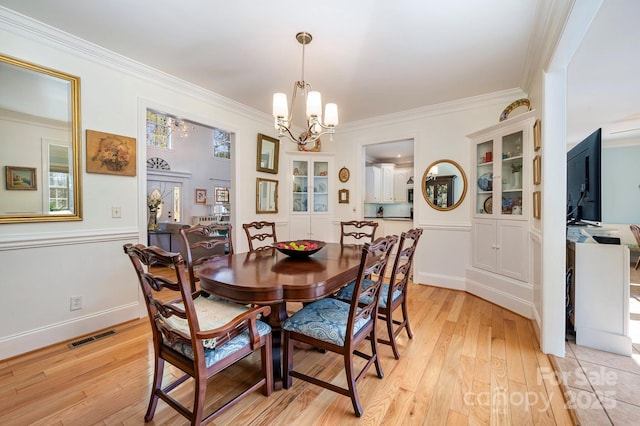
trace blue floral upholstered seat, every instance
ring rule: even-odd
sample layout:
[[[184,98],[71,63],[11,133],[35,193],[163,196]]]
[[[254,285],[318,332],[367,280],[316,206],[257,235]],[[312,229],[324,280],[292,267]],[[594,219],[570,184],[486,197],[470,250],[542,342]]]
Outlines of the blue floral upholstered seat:
[[[401,234],[396,257],[391,272],[389,282],[382,285],[378,310],[379,317],[386,322],[389,340],[379,338],[379,343],[390,345],[396,359],[400,357],[397,345],[396,338],[402,330],[406,329],[409,339],[413,337],[409,323],[407,307],[407,301],[408,283],[411,273],[414,254],[419,240],[422,234],[422,229],[412,229]],[[336,295],[337,298],[346,301],[351,299],[355,285],[353,282],[342,288]],[[403,320],[399,321],[393,319],[393,312],[398,306],[402,308]],[[359,300],[360,305],[371,303],[365,296]],[[371,278],[366,278],[363,283],[364,287],[372,285]],[[393,289],[389,296],[389,288]]]
[[[397,236],[389,236],[364,245],[357,277],[352,298],[348,302],[333,298],[321,299],[306,305],[282,323],[284,349],[283,364],[284,370],[283,385],[286,389],[292,386],[292,376],[341,394],[350,397],[356,416],[360,417],[363,411],[359,399],[356,385],[364,376],[370,366],[375,365],[378,377],[382,379],[383,375],[377,352],[376,325],[378,302],[382,279],[375,279],[365,288],[363,281],[365,276],[383,276],[389,257],[389,253],[397,241]],[[348,388],[343,388],[293,369],[294,353],[293,349],[295,340],[323,350],[341,354],[343,358]],[[353,359],[355,355],[367,361],[358,374],[354,376]],[[368,354],[357,349],[368,337],[372,353]],[[359,304],[358,300],[369,300],[369,304]]]
[[[152,331],[155,365],[150,398],[144,419],[146,423],[153,419],[159,399],[163,400],[174,409],[189,420],[191,425],[208,423],[244,397],[261,388],[267,397],[273,390],[272,349],[271,327],[258,319],[261,315],[269,315],[270,307],[251,308],[238,304],[221,300],[212,296],[207,297],[199,291],[192,291],[185,268],[185,263],[181,254],[167,252],[158,247],[126,244],[123,248],[135,269],[145,302]],[[244,390],[222,405],[216,400],[216,408],[205,417],[204,411],[209,379],[224,369],[258,350],[260,351],[260,375],[257,380],[253,379]],[[173,392],[188,380],[192,376],[193,395],[192,410],[172,396]],[[175,281],[162,275],[152,273],[155,265],[167,265],[175,269]],[[184,374],[177,377],[173,374],[164,374],[165,361],[171,364]],[[175,292],[179,297],[168,301],[165,294],[169,291]],[[248,371],[250,377],[255,377],[255,371]],[[168,382],[163,388],[163,379]]]

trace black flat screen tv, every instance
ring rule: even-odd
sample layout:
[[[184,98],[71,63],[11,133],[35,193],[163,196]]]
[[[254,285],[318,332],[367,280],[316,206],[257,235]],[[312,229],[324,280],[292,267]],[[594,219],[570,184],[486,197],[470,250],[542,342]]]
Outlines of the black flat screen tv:
[[[570,150],[567,155],[567,223],[571,225],[590,224],[597,224],[602,221],[601,160],[601,129],[598,129]]]

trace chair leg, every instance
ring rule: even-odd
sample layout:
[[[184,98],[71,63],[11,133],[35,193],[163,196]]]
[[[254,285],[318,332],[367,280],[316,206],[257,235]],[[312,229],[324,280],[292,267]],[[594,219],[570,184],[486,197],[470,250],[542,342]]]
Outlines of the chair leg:
[[[383,378],[384,374],[382,370],[380,362],[380,358],[378,355],[377,339],[375,321],[370,337],[371,345],[372,357],[374,357],[374,363],[376,368],[377,374],[379,378]]]
[[[265,378],[265,387],[263,392],[265,396],[269,396],[272,392],[274,387],[273,378],[272,355],[272,345],[271,334],[265,336],[265,343],[261,350],[261,362],[262,372]]]
[[[395,359],[399,359],[400,357],[395,338],[394,333],[393,325],[394,325],[393,321],[392,312],[390,312],[385,316],[385,321],[389,338],[389,343],[392,349]]]
[[[153,419],[159,398],[157,392],[161,390],[162,380],[164,368],[164,359],[156,356],[155,362],[154,375],[151,392],[150,398],[147,411],[144,417],[145,422],[149,422]]]
[[[292,378],[289,373],[293,370],[293,342],[290,338],[288,331],[283,331],[283,340],[282,344],[283,354],[282,370],[283,370],[282,378],[283,382],[283,387],[288,390],[292,384]]]
[[[640,264],[640,256],[639,256],[636,263],[635,268],[635,270],[637,270]]]
[[[413,334],[410,327],[409,320],[407,305],[407,301],[405,297],[402,303],[402,309],[403,319],[406,325],[406,328],[408,336],[411,340],[413,338]]]
[[[353,355],[350,351],[344,354],[344,361],[345,369],[350,396],[355,414],[357,417],[361,417],[363,411],[359,401],[353,368]]]
[[[194,399],[194,403],[193,407],[191,423],[199,425],[202,423],[205,400],[207,387],[207,377],[200,377],[195,380]]]

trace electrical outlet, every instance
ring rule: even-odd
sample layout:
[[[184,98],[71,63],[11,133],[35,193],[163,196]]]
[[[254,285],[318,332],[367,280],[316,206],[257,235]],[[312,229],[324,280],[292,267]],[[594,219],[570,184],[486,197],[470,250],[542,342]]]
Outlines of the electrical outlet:
[[[113,206],[112,209],[112,218],[121,218],[121,207],[117,206]]]
[[[82,296],[71,296],[70,299],[70,311],[72,311],[82,309]]]

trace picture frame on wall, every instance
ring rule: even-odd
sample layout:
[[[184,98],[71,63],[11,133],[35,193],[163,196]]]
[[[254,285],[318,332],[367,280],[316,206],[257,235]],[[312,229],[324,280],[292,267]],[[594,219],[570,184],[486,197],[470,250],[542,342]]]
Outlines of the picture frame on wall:
[[[338,195],[339,203],[342,204],[348,204],[349,202],[349,190],[347,189],[341,189],[338,191]]]
[[[228,203],[229,201],[229,189],[224,187],[215,187],[214,190],[214,195],[216,203]]]
[[[256,170],[258,171],[275,174],[278,174],[279,158],[279,140],[262,134],[258,134],[257,149],[257,155]]]
[[[533,216],[536,220],[541,218],[541,193],[540,191],[537,191],[533,192]]]
[[[87,173],[93,173],[108,174],[124,176],[136,176],[136,139],[134,138],[91,130],[86,130],[86,169]]]
[[[37,190],[37,181],[36,168],[26,167],[6,166],[6,190]]]
[[[540,119],[537,119],[533,127],[534,139],[533,147],[535,152],[539,151],[541,148],[541,123]]]
[[[537,185],[541,184],[541,157],[540,155],[536,155],[533,160],[533,185]]]
[[[207,194],[206,196],[207,192],[206,189],[195,189],[195,203],[198,204],[206,204]]]

